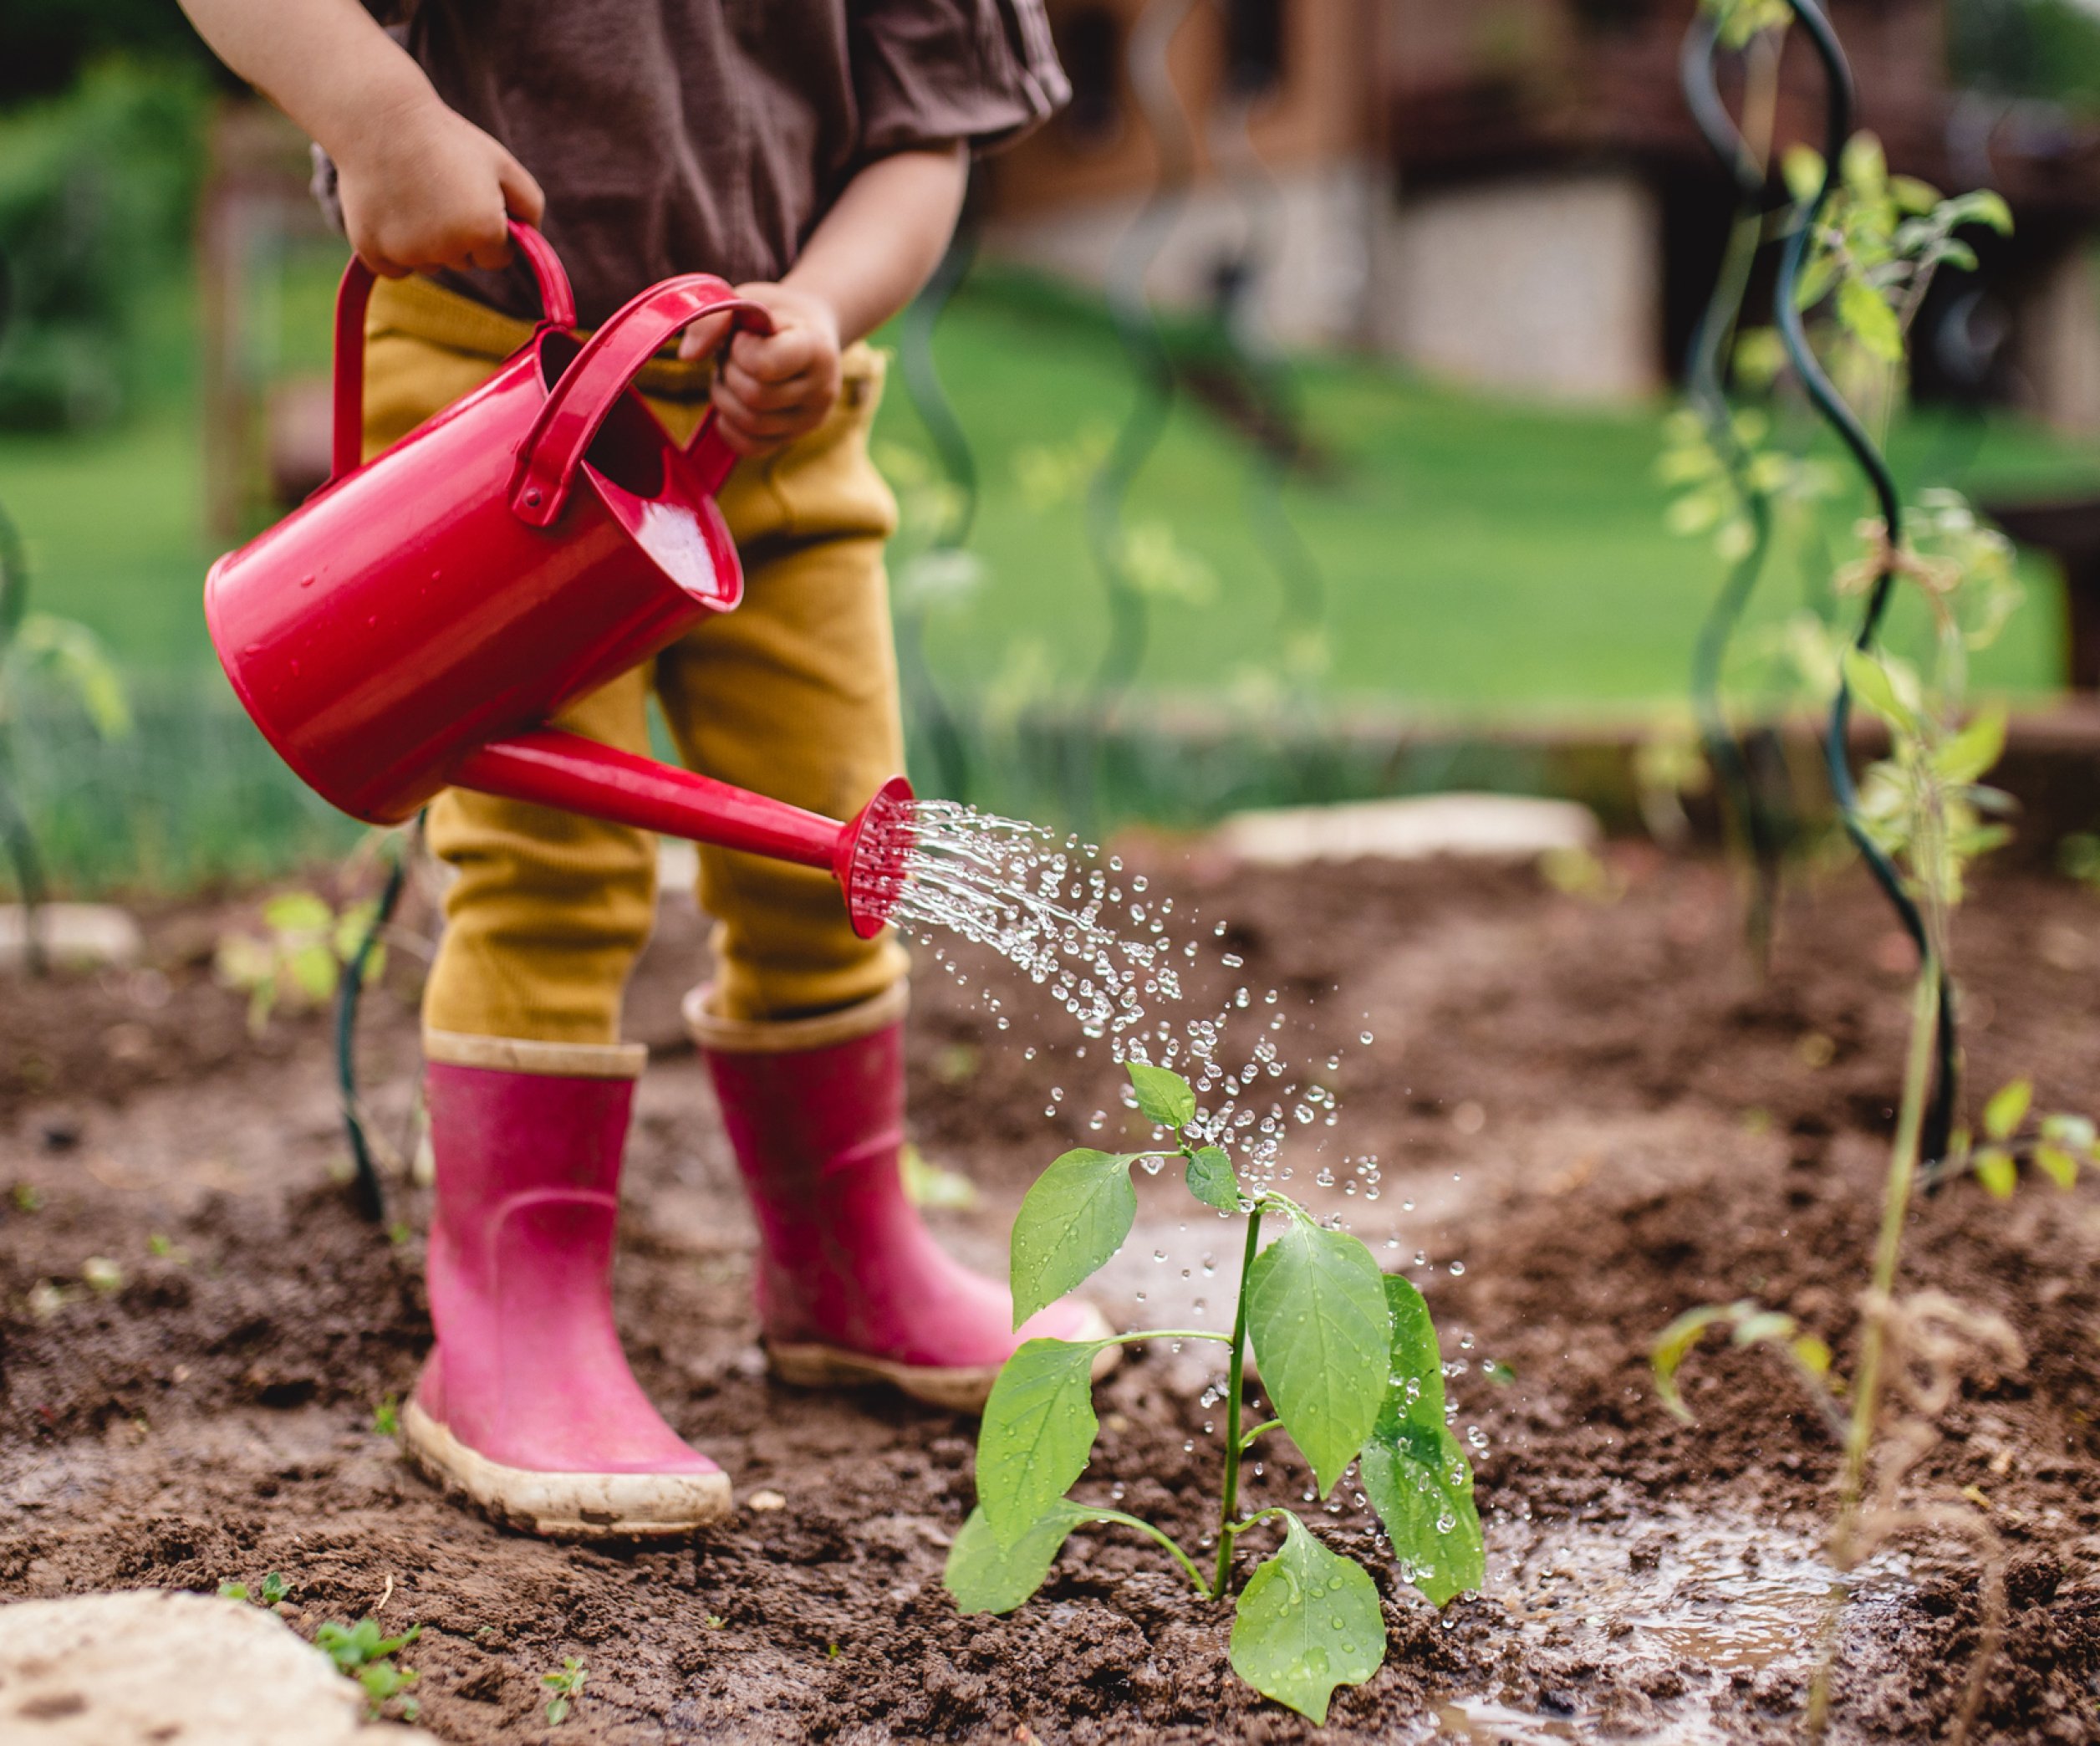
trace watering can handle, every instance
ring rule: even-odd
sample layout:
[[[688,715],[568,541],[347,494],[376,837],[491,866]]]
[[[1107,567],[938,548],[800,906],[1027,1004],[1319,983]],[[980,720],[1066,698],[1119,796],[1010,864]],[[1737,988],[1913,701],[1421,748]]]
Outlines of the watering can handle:
[[[762,334],[772,332],[771,317],[762,305],[737,296],[725,280],[697,273],[668,279],[631,300],[592,335],[551,391],[521,447],[511,487],[511,508],[528,524],[548,528],[559,517],[584,456],[610,410],[645,365],[672,335],[701,317],[727,312],[736,319],[733,324]],[[736,457],[717,434],[711,410],[689,451],[710,493],[718,491]]]
[[[340,283],[335,314],[331,482],[354,469],[361,462],[363,434],[363,387],[364,318],[376,275],[361,259],[353,254]],[[541,297],[544,324],[568,330],[577,323],[573,295],[566,273],[551,246],[538,230],[513,218],[507,222],[511,238],[531,267]]]

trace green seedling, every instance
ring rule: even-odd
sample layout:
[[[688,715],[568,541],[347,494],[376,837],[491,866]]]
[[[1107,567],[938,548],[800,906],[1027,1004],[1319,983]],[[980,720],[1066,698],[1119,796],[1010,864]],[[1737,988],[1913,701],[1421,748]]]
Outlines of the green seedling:
[[[2100,1146],[2093,1119],[2079,1114],[2035,1112],[2032,1081],[2021,1077],[2004,1085],[1987,1100],[1981,1113],[1982,1144],[1973,1146],[1968,1135],[1958,1135],[1948,1167],[1950,1175],[1966,1168],[1994,1198],[2008,1199],[2016,1191],[2023,1164],[2066,1191],[2076,1187],[2082,1169],[2100,1165]]]
[[[221,1597],[242,1600],[254,1600],[255,1603],[267,1609],[274,1608],[286,1595],[286,1585],[280,1574],[273,1570],[265,1575],[257,1590],[252,1594],[247,1584],[236,1580],[222,1583],[217,1591]]]
[[[1244,1261],[1231,1333],[1157,1329],[1082,1342],[1032,1339],[1003,1366],[984,1412],[977,1452],[978,1502],[951,1549],[945,1583],[964,1612],[1008,1613],[1040,1589],[1068,1536],[1081,1524],[1113,1524],[1138,1531],[1165,1549],[1205,1600],[1231,1598],[1238,1539],[1263,1521],[1282,1523],[1283,1544],[1255,1570],[1239,1595],[1229,1646],[1233,1668],[1256,1690],[1322,1723],[1335,1687],[1368,1681],[1383,1662],[1385,1635],[1375,1585],[1361,1566],[1329,1549],[1290,1509],[1271,1505],[1241,1514],[1243,1458],[1261,1437],[1281,1431],[1297,1442],[1325,1497],[1352,1467],[1387,1532],[1400,1574],[1438,1606],[1482,1582],[1485,1560],[1469,1462],[1447,1426],[1438,1340],[1425,1303],[1409,1281],[1382,1275],[1368,1247],[1277,1192],[1244,1189],[1225,1150],[1208,1141],[1192,1087],[1175,1072],[1134,1060],[1125,1064],[1141,1113],[1175,1136],[1172,1146],[1125,1155],[1077,1149],[1053,1161],[1025,1197],[1012,1234],[1011,1272],[1016,1325],[1083,1283],[1120,1249],[1136,1218],[1133,1164],[1178,1157],[1190,1194],[1220,1216],[1245,1221]],[[1090,1388],[1096,1360],[1113,1345],[1188,1340],[1215,1341],[1228,1347],[1223,1473],[1214,1561],[1208,1572],[1162,1529],[1138,1517],[1072,1498],[1098,1431]],[[1251,1350],[1277,1417],[1246,1425],[1246,1369]],[[1269,1221],[1282,1227],[1266,1248],[1260,1240]]]
[[[565,1656],[561,1670],[542,1675],[541,1682],[553,1692],[545,1707],[545,1719],[550,1726],[558,1726],[567,1719],[575,1700],[582,1696],[589,1672],[579,1658]]]
[[[1828,1343],[1789,1315],[1751,1300],[1691,1309],[1659,1335],[1650,1355],[1659,1396],[1672,1414],[1690,1418],[1676,1381],[1680,1366],[1710,1331],[1777,1355],[1789,1366],[1842,1452],[1828,1551],[1835,1570],[1805,1723],[1812,1742],[1827,1730],[1841,1620],[1852,1573],[1894,1537],[1925,1529],[1959,1534],[1978,1549],[1979,1640],[1950,1738],[1967,1738],[2005,1623],[2004,1552],[1988,1516],[1958,1500],[1919,1502],[1904,1495],[1911,1475],[1937,1442],[1969,1358],[2016,1368],[2025,1355],[2007,1324],[1929,1289],[1899,1292],[1904,1233],[1924,1168],[1926,1118],[1950,980],[1950,915],[1965,897],[1969,863],[2004,841],[2007,799],[1983,782],[2005,748],[2005,711],[1970,708],[1966,696],[1969,659],[1997,636],[2020,597],[2011,544],[1954,492],[1924,492],[1914,507],[1900,504],[1868,429],[1883,430],[1906,380],[1909,329],[1937,270],[1975,266],[1962,227],[2009,228],[2004,202],[1989,193],[1946,199],[1928,186],[1888,174],[1878,141],[1861,134],[1845,147],[1833,192],[1820,198],[1825,163],[1803,147],[1788,154],[1785,171],[1811,228],[1788,262],[1805,262],[1792,290],[1797,309],[1829,309],[1820,348],[1858,413],[1848,442],[1893,519],[1862,523],[1863,552],[1832,577],[1832,595],[1868,597],[1865,629],[1848,637],[1810,615],[1789,629],[1795,658],[1808,683],[1827,696],[1843,691],[1887,728],[1890,754],[1866,771],[1846,818],[1920,943],[1909,1045],[1877,1238],[1859,1299],[1858,1355],[1848,1377],[1836,1374]],[[2067,1187],[2094,1155],[2092,1122],[2052,1116],[2029,1130],[2031,1088],[2017,1080],[1988,1101],[1980,1148],[1957,1141],[1944,1165],[1965,1164],[1991,1193],[2011,1193],[2021,1156]],[[1915,664],[1873,646],[1885,596],[1899,582],[1920,596],[1934,632],[1927,656]],[[1821,370],[1797,341],[1787,348],[1792,367],[1812,384]]]
[[[399,1410],[397,1398],[390,1394],[383,1397],[375,1406],[372,1412],[370,1427],[374,1435],[391,1439],[400,1435]]]
[[[371,1718],[377,1719],[384,1705],[405,1693],[420,1677],[414,1669],[395,1664],[391,1657],[421,1637],[421,1625],[414,1626],[400,1635],[385,1638],[375,1621],[367,1616],[352,1626],[334,1621],[322,1625],[315,1638],[316,1646],[329,1657],[339,1671],[358,1680],[365,1692]],[[406,1698],[402,1704],[402,1717],[413,1722],[420,1708],[415,1698]]]
[[[13,1187],[11,1198],[17,1209],[26,1213],[33,1213],[40,1211],[45,1203],[42,1192],[31,1184],[18,1183]]]
[[[378,908],[370,900],[334,911],[324,899],[310,891],[296,891],[269,899],[262,910],[262,935],[234,931],[220,938],[215,957],[215,970],[222,983],[247,994],[249,1029],[260,1036],[279,1004],[310,1008],[322,1006],[336,996],[345,967],[353,961]],[[375,982],[384,971],[384,948],[375,947],[364,970],[366,982]]]

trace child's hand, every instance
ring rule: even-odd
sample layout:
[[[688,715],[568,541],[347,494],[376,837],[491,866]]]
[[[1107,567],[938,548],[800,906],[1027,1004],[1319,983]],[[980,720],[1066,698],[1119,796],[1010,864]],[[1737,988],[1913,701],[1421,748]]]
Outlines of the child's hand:
[[[839,321],[828,302],[785,284],[759,281],[737,286],[737,294],[763,304],[772,315],[776,330],[771,336],[739,331],[719,360],[711,396],[720,431],[731,449],[743,456],[768,455],[823,423],[838,396],[841,382]],[[681,356],[700,355],[719,341],[719,319],[696,324],[681,343]]]
[[[390,278],[441,268],[499,268],[511,258],[507,221],[512,215],[536,226],[543,215],[544,197],[536,181],[500,143],[430,94],[375,111],[350,137],[333,141],[344,225],[354,249],[375,272]]]

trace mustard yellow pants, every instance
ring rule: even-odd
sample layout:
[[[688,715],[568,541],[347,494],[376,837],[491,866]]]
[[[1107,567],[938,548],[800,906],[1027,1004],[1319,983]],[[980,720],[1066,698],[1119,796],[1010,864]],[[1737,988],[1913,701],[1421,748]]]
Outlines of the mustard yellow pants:
[[[558,725],[630,752],[648,752],[647,699],[655,694],[682,761],[692,770],[838,818],[849,817],[904,761],[883,549],[895,524],[895,503],[868,455],[868,434],[882,387],[883,359],[863,343],[847,353],[844,392],[825,424],[772,458],[740,464],[719,499],[744,560],[747,592],[736,611],[709,617],[659,656],[564,711]],[[428,814],[431,846],[458,871],[446,898],[446,926],[425,997],[425,1026],[431,1031],[577,1045],[616,1043],[624,985],[655,916],[655,840],[646,832],[454,789],[439,796]],[[822,1014],[881,994],[905,973],[905,954],[892,937],[856,938],[833,881],[820,871],[701,845],[697,898],[715,924],[714,1009],[722,1018],[764,1021]],[[528,337],[529,328],[422,279],[380,283],[367,320],[364,445],[368,457],[477,386]],[[661,359],[647,366],[638,385],[674,439],[686,441],[706,409],[706,366]]]

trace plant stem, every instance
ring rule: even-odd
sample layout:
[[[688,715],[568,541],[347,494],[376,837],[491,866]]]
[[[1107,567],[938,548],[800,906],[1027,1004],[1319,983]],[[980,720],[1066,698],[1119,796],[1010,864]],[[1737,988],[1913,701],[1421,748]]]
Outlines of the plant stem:
[[[1089,1517],[1097,1521],[1114,1523],[1136,1529],[1153,1539],[1170,1552],[1188,1575],[1199,1595],[1211,1599],[1210,1590],[1199,1567],[1173,1538],[1151,1523],[1129,1514],[1109,1509],[1089,1509]]]
[[[1900,1261],[1904,1233],[1918,1172],[1924,1110],[1933,1070],[1940,987],[1940,962],[1929,953],[1920,965],[1914,996],[1910,1044],[1863,1322],[1860,1355],[1840,1477],[1838,1509],[1829,1544],[1840,1577],[1831,1585],[1824,1619],[1822,1657],[1810,1691],[1807,1734],[1812,1742],[1820,1741],[1827,1725],[1831,1682],[1838,1646],[1838,1627],[1848,1591],[1844,1578],[1849,1572],[1883,1384],[1886,1321]]]
[[[1241,1272],[1238,1284],[1234,1326],[1231,1338],[1224,1481],[1221,1508],[1218,1555],[1210,1598],[1222,1599],[1226,1591],[1231,1574],[1234,1513],[1237,1508],[1240,1473],[1244,1448],[1241,1430],[1244,1395],[1244,1372],[1248,1315],[1249,1282],[1257,1252],[1263,1213],[1259,1203],[1248,1214]]]

